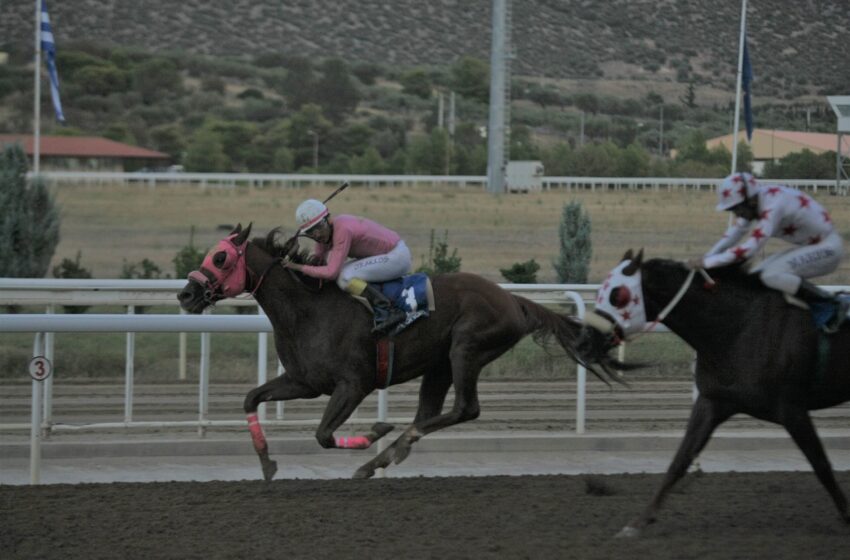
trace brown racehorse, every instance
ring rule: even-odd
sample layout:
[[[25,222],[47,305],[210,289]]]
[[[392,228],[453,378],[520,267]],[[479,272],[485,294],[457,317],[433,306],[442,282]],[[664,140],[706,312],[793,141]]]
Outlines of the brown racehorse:
[[[833,471],[809,414],[810,410],[832,407],[850,400],[850,327],[846,324],[837,334],[825,335],[818,331],[809,311],[788,305],[779,292],[765,288],[755,276],[742,273],[739,266],[710,270],[714,282],[690,281],[695,277],[682,263],[659,259],[642,262],[642,252],[634,258],[629,250],[619,266],[614,269],[600,291],[595,312],[587,316],[594,327],[588,330],[582,347],[592,349],[596,355],[606,352],[631,331],[639,331],[647,321],[658,319],[697,351],[696,385],[700,393],[693,406],[684,438],[668,470],[662,485],[646,509],[620,532],[621,536],[635,536],[653,520],[665,497],[709,440],[714,430],[734,414],[741,413],[782,425],[805,455],[845,521],[850,523],[847,500],[836,482]],[[594,316],[602,316],[602,323],[593,320]]]
[[[376,337],[370,333],[372,324],[370,311],[331,282],[320,289],[311,288],[308,279],[280,265],[282,256],[292,258],[297,252],[297,246],[278,249],[273,245],[274,231],[265,238],[248,241],[250,226],[243,230],[240,226],[208,253],[200,269],[191,273],[189,281],[178,297],[183,309],[197,314],[218,300],[245,292],[251,292],[272,323],[277,353],[286,370],[283,375],[251,391],[243,403],[266,480],[270,480],[276,471],[276,462],[269,459],[268,447],[256,416],[258,405],[264,402],[330,396],[315,437],[323,448],[347,447],[366,448],[393,428],[378,422],[367,435],[353,438],[334,438],[334,433],[376,386]],[[574,342],[582,327],[577,319],[554,312],[524,298],[509,293],[492,282],[472,274],[459,273],[434,276],[432,285],[437,309],[396,336],[392,385],[422,377],[418,408],[414,421],[390,446],[355,472],[355,477],[371,477],[377,469],[401,462],[408,454],[412,444],[427,434],[480,416],[477,386],[480,370],[531,333],[540,343],[551,337],[572,356]],[[443,412],[444,402],[450,387],[454,387],[453,409]]]

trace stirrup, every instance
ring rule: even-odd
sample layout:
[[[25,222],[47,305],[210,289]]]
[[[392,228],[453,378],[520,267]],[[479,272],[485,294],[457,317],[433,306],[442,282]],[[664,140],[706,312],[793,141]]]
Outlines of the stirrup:
[[[836,304],[835,314],[827,321],[823,324],[822,329],[825,334],[833,334],[839,331],[842,325],[845,321],[850,304],[845,300],[839,299]]]
[[[379,313],[383,316],[381,318],[376,311],[374,325],[372,330],[372,334],[384,335],[401,323],[406,319],[407,315],[403,310],[394,307],[388,310],[384,313]]]

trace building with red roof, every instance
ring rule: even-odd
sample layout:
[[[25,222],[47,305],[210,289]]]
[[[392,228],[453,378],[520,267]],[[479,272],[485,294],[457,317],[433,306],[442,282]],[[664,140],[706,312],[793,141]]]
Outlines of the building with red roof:
[[[834,134],[761,129],[754,129],[750,147],[753,153],[753,169],[756,174],[760,174],[766,162],[771,161],[775,162],[791,153],[800,152],[807,149],[816,154],[827,152],[836,152],[838,148],[838,135]],[[710,149],[722,144],[731,154],[733,142],[733,134],[708,139],[705,146]],[[844,136],[842,149],[844,153],[850,153],[850,137]],[[746,143],[746,132],[741,130],[738,139],[739,144]]]
[[[168,154],[99,137],[69,136],[40,136],[40,169],[45,170],[80,171],[134,171],[144,168],[153,169],[166,167],[171,159]],[[0,134],[0,148],[16,143],[21,144],[31,163],[34,154],[33,136],[21,134]]]

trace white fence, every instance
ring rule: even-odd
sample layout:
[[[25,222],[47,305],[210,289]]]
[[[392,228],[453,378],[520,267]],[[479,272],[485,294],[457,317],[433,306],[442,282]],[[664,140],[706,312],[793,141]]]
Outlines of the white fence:
[[[211,332],[258,332],[258,359],[257,382],[261,384],[267,381],[268,332],[272,331],[271,324],[258,308],[259,315],[189,315],[163,314],[135,315],[136,306],[165,305],[177,306],[176,295],[186,282],[177,280],[61,280],[0,278],[0,305],[45,306],[46,314],[22,314],[0,315],[0,332],[34,332],[33,357],[42,356],[53,362],[53,338],[55,332],[127,332],[125,370],[124,421],[70,426],[52,423],[52,376],[32,383],[32,410],[30,423],[0,424],[0,430],[30,429],[31,483],[38,483],[39,478],[42,436],[52,430],[65,430],[196,426],[200,437],[211,426],[241,426],[245,422],[232,420],[209,420],[208,415]],[[135,332],[179,332],[181,337],[181,375],[185,380],[185,332],[201,332],[201,351],[198,388],[198,419],[194,421],[169,421],[141,422],[133,420]],[[501,284],[503,288],[541,303],[573,303],[578,317],[584,317],[586,300],[593,300],[599,285],[545,284]],[[586,370],[577,365],[576,408],[576,433],[585,433]],[[127,314],[54,314],[57,305],[69,306],[114,305],[127,307]],[[277,403],[276,420],[268,421],[264,404],[259,412],[262,421],[272,425],[318,425],[318,420],[284,420],[282,403]],[[387,421],[388,390],[380,390],[376,421]],[[257,306],[252,297],[224,300],[219,305]],[[831,291],[846,290],[848,286],[823,286]],[[403,424],[411,419],[388,419]],[[654,332],[668,331],[662,324]],[[278,361],[278,376],[284,371]],[[21,363],[22,376],[26,367]]]
[[[53,375],[32,383],[32,410],[30,423],[0,424],[0,430],[30,429],[31,482],[35,484],[39,479],[42,438],[51,431],[67,430],[196,426],[202,438],[211,426],[240,426],[245,422],[232,420],[209,420],[208,415],[211,332],[258,332],[258,359],[257,382],[261,384],[267,381],[268,332],[272,331],[271,324],[258,308],[259,316],[234,315],[134,314],[135,308],[142,305],[177,305],[176,295],[186,282],[163,280],[74,280],[0,279],[0,305],[45,306],[46,314],[22,314],[0,315],[0,332],[34,332],[33,357],[43,356],[52,364],[54,357],[54,332],[126,332],[124,418],[123,422],[95,423],[76,425],[54,424],[52,418]],[[133,419],[135,336],[137,332],[180,332],[180,377],[185,380],[185,332],[201,332],[201,351],[198,388],[198,419],[194,421],[172,421],[140,422]],[[597,285],[523,284],[503,284],[503,288],[520,293],[540,303],[574,303],[578,316],[583,316],[585,309],[584,297],[593,298]],[[127,314],[54,314],[56,306],[118,305],[127,307]],[[585,429],[585,396],[586,370],[578,365],[577,373],[576,432],[583,433]],[[259,412],[262,421],[271,425],[318,425],[318,420],[284,420],[282,403],[277,403],[276,420],[268,421],[264,404]],[[380,390],[376,421],[387,421],[388,390]],[[257,305],[252,298],[238,298],[223,301],[219,305]],[[389,419],[403,424],[410,419]],[[278,361],[278,376],[284,372]],[[25,364],[21,364],[21,375],[25,374]]]
[[[61,184],[110,184],[115,183],[147,185],[153,187],[160,185],[193,185],[232,188],[239,185],[262,187],[295,187],[311,185],[336,185],[348,180],[354,187],[409,186],[424,184],[486,190],[487,176],[405,175],[292,174],[224,173],[146,173],[47,171],[39,175],[50,183]],[[628,177],[552,177],[542,177],[543,189],[590,190],[714,190],[720,180],[716,178]],[[834,180],[810,180],[794,179],[781,182],[798,188],[815,192],[821,189],[847,194],[849,185],[845,182],[839,184]]]

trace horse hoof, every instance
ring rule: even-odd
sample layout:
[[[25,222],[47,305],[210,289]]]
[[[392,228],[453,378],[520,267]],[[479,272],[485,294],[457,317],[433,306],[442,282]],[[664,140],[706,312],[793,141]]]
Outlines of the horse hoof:
[[[640,536],[640,529],[630,526],[626,526],[619,532],[617,534],[614,538],[634,538]]]
[[[354,474],[352,478],[355,479],[366,479],[370,478],[375,474],[375,470],[369,467],[363,466],[358,469]]]
[[[268,482],[272,480],[277,471],[277,462],[272,460],[267,460],[262,462],[262,469],[264,480]]]
[[[379,439],[384,436],[390,432],[394,429],[394,425],[386,423],[381,422],[377,422],[371,427],[371,431],[375,436],[374,440]]]

